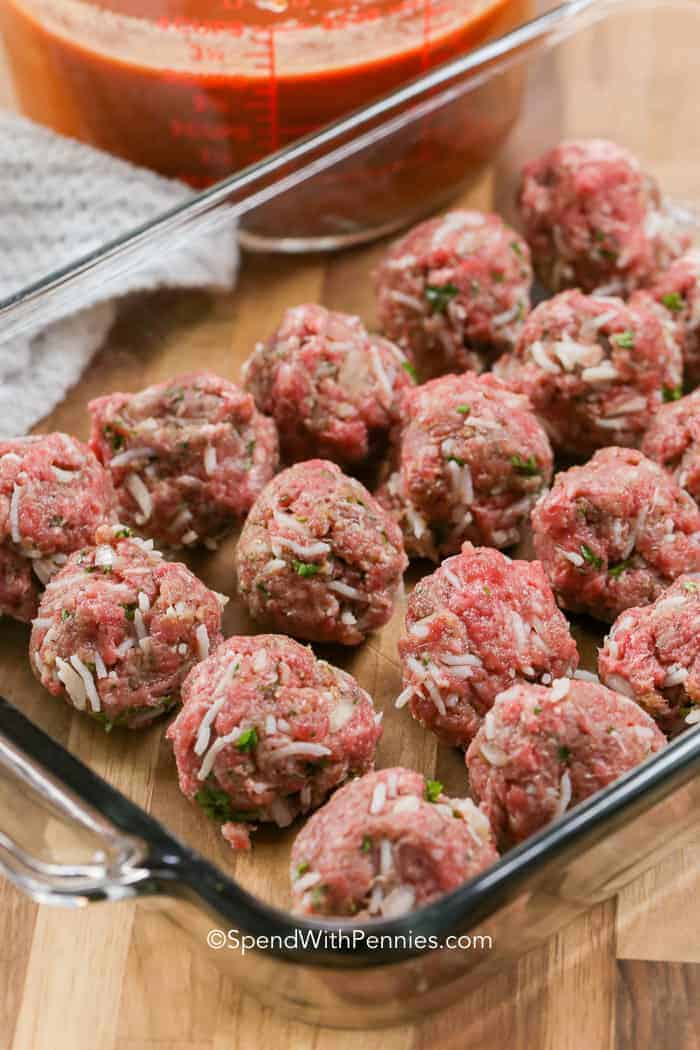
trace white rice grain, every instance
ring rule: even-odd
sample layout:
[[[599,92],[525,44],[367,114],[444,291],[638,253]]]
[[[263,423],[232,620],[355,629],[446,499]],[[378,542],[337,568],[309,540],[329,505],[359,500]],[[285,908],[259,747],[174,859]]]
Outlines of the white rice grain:
[[[107,670],[103,658],[99,651],[95,650],[94,655],[94,659],[97,677],[99,679],[103,679],[107,677]]]
[[[278,536],[275,539],[276,544],[290,550],[300,558],[311,558],[323,555],[329,552],[331,548],[329,544],[322,541],[305,545],[297,542],[288,537]]]
[[[135,501],[138,507],[140,512],[135,518],[138,524],[143,524],[149,520],[153,511],[153,502],[150,494],[142,478],[137,474],[131,473],[127,478],[125,482],[125,486]]]
[[[59,680],[64,686],[74,706],[81,711],[85,710],[87,702],[87,693],[83,679],[71,665],[60,657],[57,656],[55,661],[57,670],[57,676]]]
[[[566,811],[572,799],[572,788],[570,774],[566,770],[561,777],[560,784],[559,796],[553,818],[556,819],[562,816]]]
[[[338,580],[331,580],[328,584],[328,589],[333,591],[348,599],[367,602],[369,597],[357,589]]]
[[[101,706],[99,695],[97,691],[92,673],[82,660],[76,654],[72,654],[70,658],[70,662],[81,678],[84,684],[86,694],[93,711],[98,712]]]
[[[409,703],[414,693],[414,689],[409,686],[402,691],[396,699],[394,705],[396,709],[401,709]]]
[[[560,678],[553,681],[551,688],[551,697],[554,702],[558,701],[564,698],[569,692],[571,684],[571,680],[568,678]]]
[[[204,469],[207,475],[213,475],[217,467],[217,455],[215,447],[211,445],[207,445],[204,454],[203,461]]]
[[[480,747],[481,753],[488,763],[496,767],[502,767],[508,764],[509,759],[507,754],[500,748],[495,745],[485,742],[481,742]]]
[[[326,757],[332,754],[332,750],[323,745],[310,742],[298,741],[283,745],[274,751],[274,755],[275,759],[280,758],[295,757],[304,757],[317,758]]]
[[[15,484],[13,488],[9,512],[9,517],[12,541],[16,544],[21,544],[21,536],[19,524],[19,510],[20,486]]]
[[[129,449],[114,456],[109,462],[110,469],[125,466],[133,462],[144,459],[150,459],[157,456],[156,452],[152,447],[143,446],[138,448]]]
[[[403,812],[414,812],[419,810],[421,805],[421,801],[417,796],[411,795],[406,795],[400,797],[395,803],[392,809],[392,812],[397,814]]]
[[[195,636],[197,643],[199,659],[204,660],[209,656],[210,646],[210,641],[206,625],[199,623],[195,631]]]
[[[369,811],[370,815],[376,815],[382,812],[386,799],[386,785],[382,780],[375,785],[372,797],[370,802]]]

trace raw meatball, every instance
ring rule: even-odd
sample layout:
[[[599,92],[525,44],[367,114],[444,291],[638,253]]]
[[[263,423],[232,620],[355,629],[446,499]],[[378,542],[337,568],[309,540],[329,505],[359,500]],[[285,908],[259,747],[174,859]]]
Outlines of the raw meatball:
[[[211,817],[222,824],[222,833],[234,848],[249,848],[249,823],[272,822],[284,828],[299,814],[319,806],[330,792],[349,777],[372,770],[376,746],[381,734],[381,715],[375,714],[371,699],[348,674],[315,657],[311,649],[283,636],[230,637],[190,673],[183,687],[183,708],[166,733],[173,745],[181,790],[187,798],[195,800]]]
[[[122,519],[170,547],[189,546],[203,541],[215,546],[216,539],[232,529],[247,513],[260,491],[274,474],[279,460],[275,424],[256,410],[252,396],[226,380],[206,371],[184,375],[133,394],[115,393],[92,401],[89,406],[92,416],[91,446],[111,472],[117,491]]]
[[[399,528],[360,482],[343,474],[338,466],[328,461],[313,460],[295,465],[280,474],[266,487],[251,511],[238,543],[236,561],[239,591],[253,618],[299,638],[352,645],[361,643],[368,633],[389,621],[407,563]]]
[[[689,722],[700,721],[700,705],[700,583],[697,577],[683,575],[651,605],[627,610],[616,621],[599,653],[598,665],[601,678],[609,687],[634,699],[667,730],[675,728],[681,720],[681,714],[687,715]]]
[[[596,683],[581,680],[559,679],[549,688],[526,683],[517,684],[498,696],[466,755],[470,784],[503,844],[521,842],[580,802],[663,748],[666,739],[649,716],[636,703]]]
[[[455,211],[419,224],[390,248],[375,273],[378,317],[383,332],[405,349],[423,377],[470,369],[479,372],[495,357],[514,346],[528,311],[532,275],[529,250],[524,240],[495,214],[484,214],[474,211]]]
[[[259,409],[272,417],[277,425],[283,454],[291,462],[319,455],[346,465],[361,466],[383,451],[390,431],[398,421],[402,392],[414,384],[410,374],[411,367],[399,349],[387,340],[368,333],[358,317],[329,311],[319,305],[303,305],[287,311],[280,326],[267,343],[260,343],[244,367],[245,386],[253,395]]]
[[[637,159],[624,148],[602,139],[563,142],[524,168],[518,204],[520,216],[538,277],[552,291],[577,286],[586,291],[626,294],[648,283],[688,247],[689,239],[662,198],[656,181],[642,170]]]
[[[633,606],[650,604],[682,573],[700,571],[700,511],[694,502],[661,468],[639,452],[615,447],[598,451],[588,464],[558,474],[551,491],[540,500],[532,514],[535,553],[542,562],[561,605],[574,612],[585,612],[603,621],[613,621],[619,613]]]
[[[489,822],[470,799],[450,799],[442,793],[442,785],[404,767],[373,772],[344,786],[305,826],[295,839],[291,860],[292,892],[295,910],[301,914],[393,918],[430,902],[456,888],[497,861],[498,857]]]
[[[110,477],[87,446],[73,437],[60,433],[51,433],[0,442],[0,612],[26,622],[35,615],[41,589],[74,551],[93,541],[96,528],[103,522],[115,521],[115,496]]]
[[[586,296],[576,290],[560,294],[538,306],[527,320],[515,353],[502,358],[496,365],[496,374],[513,388],[529,397],[556,450],[582,457],[607,444],[638,446],[652,413],[679,388],[682,380],[682,354],[669,325],[664,323],[650,299],[640,293],[629,305],[616,298]]]
[[[448,559],[431,575],[420,580],[409,598],[406,620],[407,636],[399,642],[404,688],[397,701],[398,708],[409,702],[412,715],[448,745],[467,747],[497,695],[519,678],[544,682],[573,673],[578,664],[578,652],[565,618],[557,607],[540,562],[513,561],[493,548],[477,549],[466,542],[460,555]]]
[[[30,663],[35,674],[49,692],[103,723],[108,732],[116,725],[139,729],[178,703],[182,681],[195,663],[221,641],[221,610],[227,599],[206,588],[183,564],[166,562],[150,541],[132,537],[127,526],[102,526],[97,532],[94,546],[75,552],[46,588],[30,638]]]
[[[680,486],[684,488],[700,503],[700,389],[692,394],[661,407],[653,419],[642,444],[642,450],[650,458],[657,462],[674,477]]]
[[[688,386],[694,387],[700,384],[700,251],[693,251],[676,260],[666,271],[660,274],[651,288],[650,293],[656,302],[667,311],[675,324],[683,355],[685,381]]]
[[[440,555],[458,553],[465,538],[479,544],[505,548],[518,542],[534,501],[552,477],[552,453],[546,434],[526,399],[513,393],[495,377],[469,374],[436,379],[409,393],[404,400],[404,423],[394,454],[394,472],[376,495],[401,524],[409,556],[439,559]]]

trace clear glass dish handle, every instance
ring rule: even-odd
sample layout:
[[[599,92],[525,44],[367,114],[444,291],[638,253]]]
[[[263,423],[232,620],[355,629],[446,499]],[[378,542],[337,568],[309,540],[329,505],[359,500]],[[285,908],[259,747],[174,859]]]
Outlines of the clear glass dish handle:
[[[35,901],[73,907],[100,900],[119,900],[157,891],[158,886],[147,841],[124,831],[89,802],[89,795],[99,794],[101,810],[112,795],[116,814],[120,808],[131,810],[131,804],[41,732],[0,697],[0,873]],[[77,783],[77,790],[71,788],[68,779]]]

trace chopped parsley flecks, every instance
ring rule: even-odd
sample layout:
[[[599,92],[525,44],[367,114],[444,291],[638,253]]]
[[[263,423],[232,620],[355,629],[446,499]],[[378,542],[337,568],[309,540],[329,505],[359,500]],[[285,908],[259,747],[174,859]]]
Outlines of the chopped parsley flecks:
[[[471,411],[471,406],[468,404],[461,404],[456,407],[456,411],[461,415],[468,416]]]
[[[205,784],[195,795],[195,800],[212,820],[223,823],[233,819],[231,800],[225,792]]]
[[[526,459],[518,454],[516,454],[511,457],[511,463],[518,473],[528,476],[540,475],[541,471],[535,456],[531,455]]]
[[[633,331],[629,330],[622,331],[624,332],[614,334],[610,337],[611,341],[621,348],[626,349],[634,349],[635,345],[635,335]]]
[[[673,312],[681,312],[686,304],[682,296],[677,292],[671,292],[661,297],[661,301],[666,308]]]
[[[363,835],[360,851],[363,853],[367,853],[371,851],[373,844],[371,837],[367,835]]]
[[[668,403],[680,400],[682,396],[682,386],[680,385],[673,387],[662,387],[662,398],[664,403]]]
[[[589,547],[585,544],[581,544],[580,550],[585,562],[596,569],[602,568],[602,559]]]
[[[417,381],[417,373],[416,369],[410,361],[406,360],[401,363],[403,368],[409,375],[415,381]]]
[[[571,754],[570,749],[565,745],[560,745],[557,752],[559,760],[568,764]]]
[[[616,578],[623,574],[631,565],[631,559],[627,559],[609,568],[608,573],[611,577]]]
[[[459,290],[455,284],[449,282],[444,285],[427,285],[425,291],[425,296],[431,308],[431,313],[444,313],[452,299],[453,299],[459,294]]]
[[[257,746],[258,740],[257,731],[255,727],[251,727],[241,733],[235,743],[236,749],[242,752],[250,752]]]
[[[105,425],[103,432],[105,439],[114,452],[121,450],[124,446],[125,442],[124,436],[118,432],[110,425]]]
[[[304,860],[297,865],[295,871],[295,879],[299,878],[309,871],[310,867],[310,863],[308,861]]]
[[[443,789],[443,785],[439,780],[426,779],[425,786],[425,796],[427,800],[432,803],[435,803],[441,794]]]
[[[294,559],[293,564],[294,571],[299,575],[303,577],[310,577],[316,575],[320,570],[322,566],[311,563],[305,563]]]
[[[317,908],[321,906],[327,889],[325,885],[318,885],[313,887],[311,894],[311,902],[313,907]]]

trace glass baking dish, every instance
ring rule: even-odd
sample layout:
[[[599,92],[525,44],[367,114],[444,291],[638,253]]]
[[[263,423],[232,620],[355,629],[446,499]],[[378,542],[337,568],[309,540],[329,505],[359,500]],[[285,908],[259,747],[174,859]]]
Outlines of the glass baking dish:
[[[697,836],[700,825],[700,730],[692,728],[653,758],[501,858],[495,866],[446,897],[403,918],[356,925],[301,919],[249,892],[251,864],[264,865],[277,848],[266,831],[254,845],[253,858],[230,878],[225,869],[234,864],[211,835],[198,840],[184,800],[171,831],[88,767],[115,768],[101,757],[137,745],[135,738],[100,740],[81,724],[68,734],[70,713],[43,696],[21,660],[27,632],[20,624],[3,624],[0,689],[9,700],[0,702],[0,870],[37,901],[74,906],[136,898],[190,934],[197,945],[249,990],[280,1009],[308,1021],[348,1027],[395,1023],[445,1006],[543,940],[586,908],[611,896],[666,853]],[[91,302],[117,293],[123,277],[166,257],[194,265],[204,251],[229,243],[239,220],[272,227],[282,202],[315,200],[322,212],[336,173],[407,135],[414,136],[439,111],[441,121],[466,93],[475,97],[515,69],[524,80],[520,117],[497,158],[493,204],[508,216],[514,180],[523,159],[564,137],[600,134],[634,148],[690,218],[699,201],[700,135],[695,104],[700,78],[694,59],[700,32],[699,1],[576,0],[426,77],[212,189],[70,269],[58,272],[0,306],[3,340],[51,323]],[[202,365],[216,366],[250,348],[223,349],[198,334],[204,297],[184,307],[172,292],[138,301],[138,315],[149,338],[160,340],[161,368],[177,367],[179,339],[195,340]],[[241,277],[249,292],[257,281],[287,280],[291,306],[299,286],[271,257],[247,257]],[[333,306],[356,306],[358,273],[369,265],[367,258],[351,253],[338,271]],[[396,748],[404,720],[384,694],[375,698],[385,709],[387,746]],[[465,774],[457,756],[443,749],[436,758],[449,789]],[[589,668],[597,637],[589,623],[574,624]],[[360,653],[346,654],[344,662],[370,690],[373,682]],[[227,553],[221,551],[216,569],[204,561],[194,563],[209,583]],[[68,741],[87,763],[69,753],[55,737]],[[102,360],[92,388],[113,362]],[[567,92],[547,91],[559,76]],[[244,955],[243,934],[257,940]],[[285,899],[271,890],[268,897],[280,905]],[[140,373],[128,381],[143,386]]]

